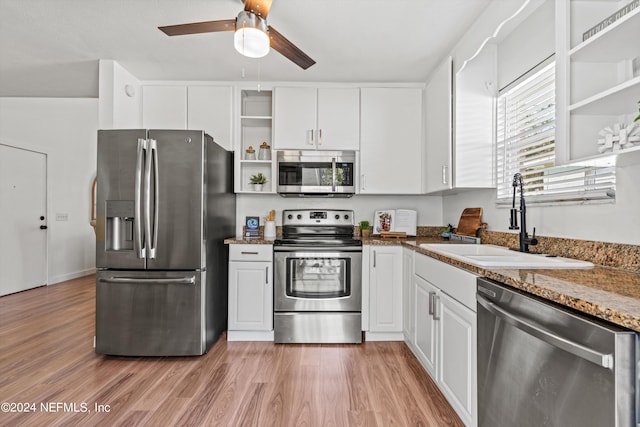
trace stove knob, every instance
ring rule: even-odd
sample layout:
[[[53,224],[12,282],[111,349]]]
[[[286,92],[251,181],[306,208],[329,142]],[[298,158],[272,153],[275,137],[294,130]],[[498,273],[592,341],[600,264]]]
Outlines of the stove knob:
[[[302,219],[302,215],[300,214],[298,214],[297,217],[298,220],[301,220]]]
[[[287,219],[291,220],[293,217],[293,215],[292,214],[288,214]]]
[[[335,216],[336,221],[337,220],[341,217],[337,214]]]
[[[345,220],[348,220],[349,219],[349,215],[347,214],[345,214],[344,217]]]

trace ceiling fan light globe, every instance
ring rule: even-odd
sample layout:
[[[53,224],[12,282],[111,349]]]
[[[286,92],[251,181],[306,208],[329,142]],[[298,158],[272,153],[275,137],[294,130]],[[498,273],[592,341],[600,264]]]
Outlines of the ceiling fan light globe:
[[[266,33],[259,29],[251,27],[244,27],[236,30],[234,34],[234,47],[242,55],[252,58],[261,58],[268,54],[270,49],[270,41],[268,36]]]

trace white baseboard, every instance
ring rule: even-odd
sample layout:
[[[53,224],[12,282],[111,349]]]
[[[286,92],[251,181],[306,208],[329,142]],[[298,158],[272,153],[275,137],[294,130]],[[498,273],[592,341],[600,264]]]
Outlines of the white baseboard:
[[[96,270],[95,268],[86,269],[78,271],[50,277],[49,276],[48,285],[50,285],[70,280],[88,275],[95,274]]]
[[[365,332],[365,341],[404,341],[404,332]]]
[[[274,330],[271,331],[227,331],[227,341],[269,341],[274,342]]]

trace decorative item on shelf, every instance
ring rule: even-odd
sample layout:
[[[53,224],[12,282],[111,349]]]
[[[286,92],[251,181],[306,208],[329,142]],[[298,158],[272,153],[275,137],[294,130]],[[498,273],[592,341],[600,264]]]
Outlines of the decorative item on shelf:
[[[612,24],[637,8],[640,7],[640,0],[634,0],[611,15],[603,20],[593,27],[583,33],[583,41],[585,41],[594,35],[603,30]]]
[[[265,217],[264,238],[268,240],[272,240],[276,238],[275,212],[275,210],[270,210],[269,214]]]
[[[262,142],[259,149],[258,158],[260,160],[271,160],[271,151],[270,146],[266,143],[268,142]]]
[[[452,224],[448,224],[445,228],[443,228],[440,235],[445,239],[448,240],[450,239],[452,233],[455,233],[455,228]]]
[[[361,236],[364,240],[365,239],[369,238],[371,233],[370,222],[366,220],[364,220],[359,222],[359,225]]]
[[[266,177],[265,177],[261,172],[257,174],[250,177],[250,184],[252,184],[254,189],[254,191],[262,191],[263,186],[267,181]]]
[[[626,127],[624,123],[617,123],[612,126],[614,127],[606,127],[597,133],[604,138],[597,139],[598,149],[598,153],[604,153],[608,151],[615,152],[634,147],[635,143],[640,143],[640,122],[635,121]]]
[[[245,155],[244,159],[247,160],[256,160],[256,156],[255,149],[251,146],[249,146],[245,151]]]

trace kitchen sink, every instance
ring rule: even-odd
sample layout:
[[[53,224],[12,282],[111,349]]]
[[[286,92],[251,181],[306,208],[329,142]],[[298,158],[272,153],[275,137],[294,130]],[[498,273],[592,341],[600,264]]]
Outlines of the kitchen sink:
[[[550,256],[543,254],[536,254],[517,252],[504,247],[493,245],[467,244],[421,244],[420,247],[424,248],[443,255],[480,267],[544,268],[588,268],[593,267],[593,263],[584,261],[560,257]]]

